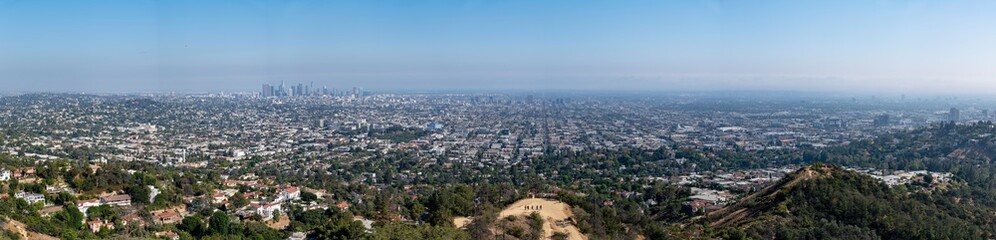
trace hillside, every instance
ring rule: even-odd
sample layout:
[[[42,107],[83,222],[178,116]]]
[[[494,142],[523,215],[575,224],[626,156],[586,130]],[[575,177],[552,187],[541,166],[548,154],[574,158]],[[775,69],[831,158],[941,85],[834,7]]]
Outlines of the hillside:
[[[980,227],[979,221],[989,222],[990,218],[980,220],[977,216],[987,216],[981,210],[924,193],[916,193],[900,188],[891,188],[868,176],[829,165],[816,164],[801,169],[773,185],[744,198],[738,202],[720,210],[711,213],[699,220],[722,233],[718,234],[724,238],[805,239],[980,239],[989,237]]]
[[[543,221],[542,228],[544,239],[551,239],[555,235],[559,233],[566,239],[575,240],[583,240],[588,238],[580,232],[570,219],[574,216],[570,206],[562,202],[540,198],[528,198],[517,201],[506,207],[498,216],[505,218],[512,216],[517,216],[528,217],[534,213],[538,214]]]
[[[7,219],[0,221],[0,227],[4,230],[15,234],[21,239],[46,240],[59,239],[54,237],[39,233],[33,231],[27,230],[27,226],[23,223],[13,220]],[[7,239],[9,238],[14,239],[11,236],[3,235],[0,239]]]

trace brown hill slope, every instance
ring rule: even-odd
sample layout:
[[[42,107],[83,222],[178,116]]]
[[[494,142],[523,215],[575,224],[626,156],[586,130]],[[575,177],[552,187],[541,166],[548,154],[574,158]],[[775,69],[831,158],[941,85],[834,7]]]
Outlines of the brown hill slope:
[[[989,209],[977,205],[958,203],[941,191],[928,192],[914,191],[906,187],[893,188],[869,176],[832,165],[814,164],[789,175],[779,182],[746,197],[727,207],[713,212],[697,220],[704,225],[720,231],[721,237],[730,238],[744,237],[762,239],[988,239],[992,236],[983,230],[993,218]]]
[[[776,199],[778,194],[794,186],[802,181],[823,177],[831,176],[833,171],[838,170],[843,170],[838,167],[829,165],[819,165],[817,166],[807,166],[787,176],[778,182],[744,198],[736,203],[716,211],[709,213],[705,218],[711,227],[722,227],[733,226],[747,218],[755,218],[761,214],[767,212],[777,204],[772,201]]]

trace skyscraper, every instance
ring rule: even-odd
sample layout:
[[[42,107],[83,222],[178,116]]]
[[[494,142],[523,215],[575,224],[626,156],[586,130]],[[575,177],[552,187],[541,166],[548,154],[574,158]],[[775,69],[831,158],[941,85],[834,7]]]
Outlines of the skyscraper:
[[[948,115],[948,119],[950,122],[954,122],[956,123],[960,121],[961,119],[960,112],[961,111],[956,108],[951,108]]]

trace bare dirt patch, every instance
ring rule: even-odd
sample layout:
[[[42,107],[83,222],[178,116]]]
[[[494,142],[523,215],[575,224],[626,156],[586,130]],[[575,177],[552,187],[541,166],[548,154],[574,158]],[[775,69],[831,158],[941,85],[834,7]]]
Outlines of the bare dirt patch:
[[[453,219],[453,223],[456,228],[464,228],[465,226],[473,221],[473,218],[465,217],[456,217]]]
[[[565,203],[555,200],[540,198],[526,198],[518,201],[510,205],[500,212],[500,217],[515,216],[527,216],[534,212],[538,213],[544,220],[543,228],[545,239],[550,239],[556,232],[566,233],[569,240],[586,240],[589,238],[580,232],[570,219],[573,215],[570,206]]]
[[[276,221],[271,221],[266,223],[267,226],[273,229],[282,230],[286,228],[290,223],[290,221],[289,217],[285,215],[281,215],[279,219]]]

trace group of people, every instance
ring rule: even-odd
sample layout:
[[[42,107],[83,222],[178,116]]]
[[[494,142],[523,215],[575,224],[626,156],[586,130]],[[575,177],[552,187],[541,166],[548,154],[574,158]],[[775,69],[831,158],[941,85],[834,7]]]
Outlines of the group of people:
[[[523,207],[526,209],[524,210],[542,210],[542,205],[531,206],[527,205]]]

